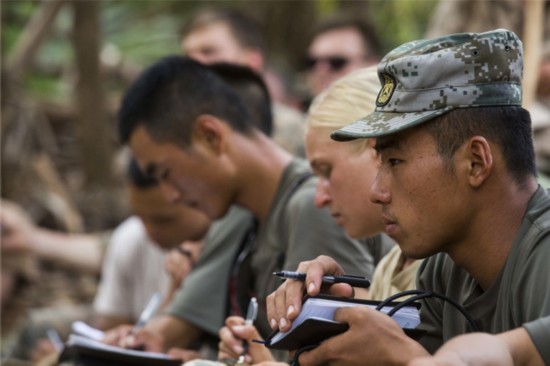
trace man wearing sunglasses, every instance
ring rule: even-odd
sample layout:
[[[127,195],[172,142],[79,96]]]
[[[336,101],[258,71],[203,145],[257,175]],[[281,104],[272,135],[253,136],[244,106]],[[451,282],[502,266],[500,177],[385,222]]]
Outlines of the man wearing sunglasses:
[[[274,128],[273,139],[281,146],[293,154],[299,156],[304,156],[305,152],[303,144],[304,129],[303,124],[303,114],[296,109],[282,103],[281,101],[288,97],[285,89],[277,96],[275,80],[277,78],[267,66],[266,49],[261,25],[252,18],[237,10],[224,8],[206,8],[200,10],[187,20],[182,30],[180,45],[184,54],[204,64],[225,62],[249,67],[263,76],[272,96],[272,107]]]
[[[378,63],[380,56],[380,45],[372,25],[365,19],[338,16],[333,18],[328,18],[319,24],[314,30],[310,39],[305,64],[307,84],[311,97],[316,96],[335,80],[354,70]]]

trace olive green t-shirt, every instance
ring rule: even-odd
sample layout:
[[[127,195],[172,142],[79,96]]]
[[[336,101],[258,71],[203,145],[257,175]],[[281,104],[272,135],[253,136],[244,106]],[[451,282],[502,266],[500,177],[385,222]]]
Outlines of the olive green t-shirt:
[[[481,331],[495,334],[524,326],[543,358],[546,364],[550,364],[550,328],[549,324],[550,308],[550,193],[539,187],[529,203],[521,225],[502,271],[491,287],[484,291],[472,276],[454,263],[450,257],[441,253],[424,261],[418,272],[418,288],[433,291],[447,296],[462,305],[477,323]],[[422,322],[420,326],[429,333],[419,341],[431,352],[434,352],[442,343],[455,336],[472,331],[464,316],[448,303],[438,299],[431,298],[422,301],[421,314]]]
[[[232,264],[245,234],[252,225],[253,217],[249,211],[233,206],[230,211],[221,219],[213,223],[206,236],[202,253],[195,267],[189,274],[182,285],[177,291],[167,310],[168,314],[185,320],[204,330],[217,339],[219,329],[223,326],[225,322],[228,292],[228,279]]]
[[[302,159],[296,158],[285,170],[265,224],[260,227],[253,251],[251,262],[252,271],[255,275],[253,289],[260,305],[258,320],[256,325],[264,337],[271,332],[265,313],[265,298],[283,282],[271,274],[275,271],[286,270],[296,270],[300,262],[313,259],[322,254],[334,258],[348,274],[366,276],[370,278],[373,272],[373,260],[365,245],[356,240],[351,239],[332,217],[328,208],[318,209],[314,203],[314,198],[317,178],[311,174],[308,163]]]

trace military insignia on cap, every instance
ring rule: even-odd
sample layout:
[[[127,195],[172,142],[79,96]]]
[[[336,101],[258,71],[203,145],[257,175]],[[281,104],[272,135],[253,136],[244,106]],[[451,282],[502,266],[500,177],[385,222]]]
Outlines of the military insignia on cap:
[[[396,86],[395,80],[393,77],[388,74],[382,74],[384,81],[383,85],[377,97],[376,104],[378,106],[382,106],[386,105],[389,101],[395,89],[395,84]]]

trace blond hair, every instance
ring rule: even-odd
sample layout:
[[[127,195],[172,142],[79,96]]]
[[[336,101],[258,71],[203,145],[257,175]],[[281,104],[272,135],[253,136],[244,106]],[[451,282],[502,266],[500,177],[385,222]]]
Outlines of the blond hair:
[[[380,83],[377,72],[376,66],[371,66],[354,71],[335,81],[325,90],[314,99],[309,109],[306,124],[308,130],[313,129],[326,129],[328,133],[343,127],[372,112],[375,107],[375,101],[380,88]],[[357,142],[364,146],[368,140],[364,139],[358,139]]]

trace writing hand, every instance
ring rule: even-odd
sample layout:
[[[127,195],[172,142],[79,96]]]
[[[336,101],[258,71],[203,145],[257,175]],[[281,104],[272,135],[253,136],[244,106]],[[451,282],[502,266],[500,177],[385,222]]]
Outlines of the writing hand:
[[[242,317],[236,316],[231,316],[226,319],[225,326],[220,330],[219,334],[220,338],[218,360],[229,359],[238,359],[244,351],[242,344],[243,339],[248,343],[248,347],[247,354],[245,358],[245,362],[255,364],[264,361],[272,361],[273,357],[268,348],[260,344],[253,342],[253,340],[262,340],[261,336],[256,328],[252,325],[245,325],[245,321]]]
[[[306,281],[285,280],[278,289],[267,297],[267,315],[272,329],[277,330],[286,331],[290,329],[291,323],[297,316],[301,309],[304,290],[311,296],[317,295],[322,291],[323,275],[340,275],[344,274],[343,270],[338,263],[328,256],[320,256],[311,261],[300,262],[297,271],[306,273]],[[353,297],[353,288],[347,284],[340,283],[324,287],[330,294],[347,297]]]

